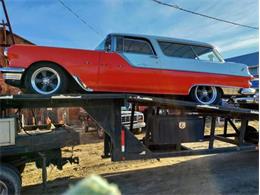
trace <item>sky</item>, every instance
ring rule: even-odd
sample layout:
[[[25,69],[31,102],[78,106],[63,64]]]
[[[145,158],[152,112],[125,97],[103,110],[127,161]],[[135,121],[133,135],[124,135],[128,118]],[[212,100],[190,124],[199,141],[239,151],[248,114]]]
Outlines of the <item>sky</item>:
[[[17,34],[38,45],[65,47],[87,49],[94,49],[104,39],[106,35],[113,32],[155,35],[193,40],[205,42],[215,45],[219,50],[224,58],[236,56],[258,51],[259,31],[242,27],[232,25],[187,13],[168,7],[158,4],[150,0],[61,0],[79,15],[83,20],[87,22],[87,26],[66,9],[62,5],[58,0],[5,0],[13,30]],[[235,22],[247,25],[258,27],[259,21],[258,0],[160,0],[166,3],[175,4],[181,7],[197,12]],[[4,18],[3,12],[1,11],[0,19]]]

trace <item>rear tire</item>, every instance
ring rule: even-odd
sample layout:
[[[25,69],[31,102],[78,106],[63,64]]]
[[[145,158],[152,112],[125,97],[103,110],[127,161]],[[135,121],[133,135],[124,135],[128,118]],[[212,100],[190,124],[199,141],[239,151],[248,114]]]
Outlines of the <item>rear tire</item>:
[[[67,90],[68,80],[67,75],[62,68],[52,63],[48,62],[43,62],[31,66],[27,72],[26,72],[24,84],[26,89],[27,94],[28,93],[32,93],[44,95],[51,95],[61,93],[65,93]]]
[[[221,98],[222,94],[220,89],[216,87],[212,86],[196,86],[194,87],[193,87],[190,93],[190,98],[195,102],[206,105],[216,105],[221,103]]]
[[[18,171],[15,167],[7,166],[2,164],[0,167],[0,194],[7,195],[12,194],[19,195],[21,190],[21,179],[18,173]]]

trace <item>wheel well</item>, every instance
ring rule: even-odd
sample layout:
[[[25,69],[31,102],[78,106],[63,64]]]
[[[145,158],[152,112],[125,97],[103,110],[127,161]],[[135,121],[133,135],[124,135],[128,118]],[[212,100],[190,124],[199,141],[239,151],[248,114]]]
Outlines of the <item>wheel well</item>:
[[[31,67],[37,64],[44,63],[49,63],[54,65],[62,69],[67,76],[71,81],[70,83],[69,81],[69,89],[71,89],[71,87],[77,87],[78,90],[80,88],[76,82],[73,78],[72,76],[64,67],[57,63],[52,61],[39,61],[32,63],[25,71],[23,75],[22,76],[22,85],[24,89],[25,85],[24,83],[25,81],[25,77],[27,73]]]

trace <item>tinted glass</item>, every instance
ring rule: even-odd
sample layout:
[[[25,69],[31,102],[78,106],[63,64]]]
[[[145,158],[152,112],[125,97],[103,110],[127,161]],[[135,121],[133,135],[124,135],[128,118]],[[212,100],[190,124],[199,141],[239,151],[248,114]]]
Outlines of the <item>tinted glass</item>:
[[[211,61],[215,61],[219,62],[220,60],[215,54],[213,50],[213,48],[207,47],[199,46],[184,44],[169,42],[159,41],[159,45],[161,49],[166,56],[184,58],[195,59]]]
[[[127,53],[133,53],[142,54],[153,55],[153,51],[148,41],[136,39],[132,39],[126,38],[123,41],[123,51]]]
[[[159,42],[159,44],[164,54],[168,56],[175,57],[188,58],[192,58],[192,59],[196,58],[196,56],[192,49],[193,48],[189,45],[179,44],[168,42]]]

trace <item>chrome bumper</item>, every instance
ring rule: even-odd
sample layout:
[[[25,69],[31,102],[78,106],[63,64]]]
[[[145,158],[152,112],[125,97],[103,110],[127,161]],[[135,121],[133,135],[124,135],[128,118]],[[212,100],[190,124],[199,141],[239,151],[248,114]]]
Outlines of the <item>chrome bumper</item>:
[[[224,95],[254,95],[256,92],[257,91],[253,88],[241,88],[233,87],[235,88],[222,87],[222,88]]]
[[[21,80],[22,76],[23,72],[24,74],[25,69],[23,68],[18,68],[6,67],[2,67],[4,68],[0,68],[0,71],[3,75],[3,79],[6,80]]]
[[[256,89],[252,88],[244,88],[240,90],[239,93],[243,95],[254,95],[256,93]]]

